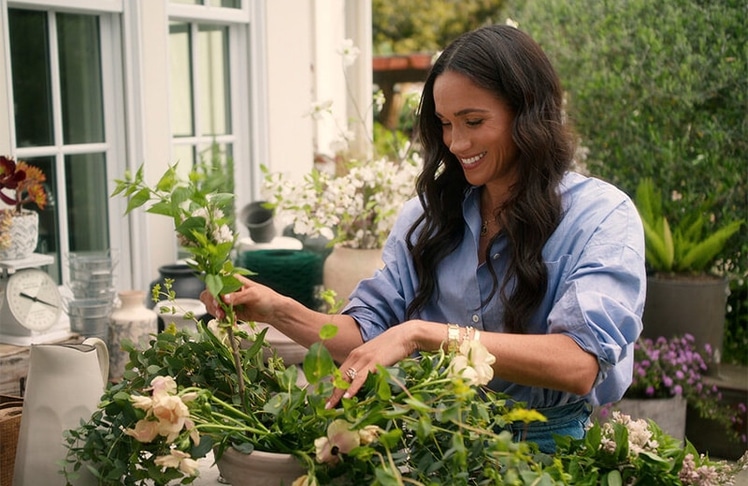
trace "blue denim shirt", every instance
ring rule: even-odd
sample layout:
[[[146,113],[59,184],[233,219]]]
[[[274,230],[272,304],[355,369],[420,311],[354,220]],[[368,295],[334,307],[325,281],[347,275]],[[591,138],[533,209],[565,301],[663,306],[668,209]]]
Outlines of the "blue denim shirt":
[[[597,357],[600,370],[593,391],[584,398],[562,391],[521,385],[496,378],[488,385],[493,389],[504,392],[534,408],[551,407],[584,400],[594,405],[618,401],[632,380],[633,344],[640,334],[646,282],[644,259],[645,251],[642,225],[637,210],[628,196],[610,184],[574,173],[567,173],[560,187],[564,211],[563,219],[544,247],[543,253],[548,269],[548,292],[527,326],[527,332],[536,334],[559,333],[568,335],[584,349]],[[416,318],[441,323],[455,323],[489,332],[503,332],[503,304],[497,295],[483,305],[493,286],[488,265],[492,265],[501,281],[508,263],[507,239],[500,236],[491,248],[491,259],[479,265],[478,250],[481,223],[478,188],[471,188],[463,203],[463,214],[467,227],[461,244],[440,263],[438,274],[438,296],[434,296]],[[419,199],[413,199],[404,206],[383,250],[384,268],[358,284],[343,312],[350,315],[358,322],[364,340],[372,339],[387,329],[406,320],[406,309],[416,293],[418,280],[405,239],[407,232],[422,210]]]

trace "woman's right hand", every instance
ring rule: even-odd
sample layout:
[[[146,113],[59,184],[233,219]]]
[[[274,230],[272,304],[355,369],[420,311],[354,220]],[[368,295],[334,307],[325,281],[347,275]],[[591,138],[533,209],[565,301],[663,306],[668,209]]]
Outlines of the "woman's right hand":
[[[221,296],[224,303],[233,305],[238,320],[247,321],[273,322],[275,303],[282,296],[268,287],[253,281],[241,275],[236,275],[237,279],[242,283],[242,287],[237,291]],[[225,318],[225,313],[215,298],[207,289],[200,294],[200,299],[206,307],[207,313],[218,319]]]

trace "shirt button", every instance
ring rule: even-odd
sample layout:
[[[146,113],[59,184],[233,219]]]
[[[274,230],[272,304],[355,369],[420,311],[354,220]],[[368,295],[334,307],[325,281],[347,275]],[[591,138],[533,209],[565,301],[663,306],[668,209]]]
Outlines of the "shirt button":
[[[475,313],[472,317],[472,321],[475,323],[478,323],[480,321],[480,317],[476,314]]]

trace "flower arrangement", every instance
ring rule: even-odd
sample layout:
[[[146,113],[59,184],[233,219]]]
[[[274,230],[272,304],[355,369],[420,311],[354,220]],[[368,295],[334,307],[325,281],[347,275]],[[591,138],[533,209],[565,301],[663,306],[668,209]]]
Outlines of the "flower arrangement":
[[[721,402],[721,397],[718,387],[704,384],[704,374],[708,368],[707,362],[712,359],[711,348],[707,346],[703,355],[696,350],[693,336],[688,334],[668,339],[662,336],[656,339],[641,338],[635,343],[633,381],[626,393],[627,398],[665,398],[675,396],[683,396],[688,404],[696,410],[702,418],[716,420],[725,430],[729,437],[744,444],[747,440],[745,432],[738,433],[746,430],[743,421],[746,411],[746,405],[742,403],[734,410]]]
[[[415,195],[415,180],[421,165],[420,156],[413,150],[413,146],[401,133],[387,134],[378,131],[382,140],[379,151],[387,154],[359,158],[352,156],[349,145],[353,142],[352,131],[339,127],[340,139],[334,143],[335,154],[332,161],[321,155],[315,157],[315,167],[299,181],[281,173],[273,173],[263,166],[264,181],[263,194],[276,213],[290,218],[293,222],[293,230],[296,234],[323,238],[346,247],[367,249],[381,248],[395,221],[398,211],[406,201]],[[359,50],[347,39],[339,51],[344,71],[355,61]],[[334,119],[332,101],[315,102],[310,112],[311,117],[319,120],[328,115]],[[384,102],[381,92],[376,95],[374,104],[381,107]],[[377,148],[373,140],[367,140],[370,146]]]
[[[16,162],[12,157],[0,156],[0,200],[12,208],[0,210],[0,250],[5,258],[20,258],[16,251],[6,255],[6,251],[10,250],[14,244],[12,227],[14,218],[23,214],[23,205],[32,203],[43,210],[47,202],[47,195],[44,185],[46,178],[42,171],[38,168],[21,161]],[[28,248],[19,251],[23,254],[31,252],[36,245],[36,240],[28,242]],[[27,245],[21,243],[21,248]]]
[[[15,162],[13,158],[0,155],[0,200],[13,207],[16,214],[20,214],[24,204],[33,203],[43,210],[47,202],[47,195],[44,186],[46,178],[40,169],[23,161]]]
[[[627,437],[619,427],[605,436],[594,426],[583,443],[560,438],[558,454],[552,458],[539,453],[534,443],[514,441],[505,425],[545,420],[541,414],[484,387],[491,379],[493,357],[479,341],[465,339],[449,352],[422,353],[370,374],[360,392],[332,407],[326,406],[333,387],[349,387],[323,343],[336,335],[337,327],[325,325],[303,361],[303,381],[296,366],[286,366],[265,341],[266,329],[258,332],[252,323],[239,323],[230,305],[223,321],[197,322],[197,332],[178,330],[172,325],[152,338],[148,347],[140,350],[127,341],[123,345],[130,358],[120,382],[108,385],[94,414],[77,428],[64,432],[68,452],[62,471],[71,483],[86,469],[103,485],[143,485],[190,484],[199,472],[198,460],[213,451],[220,468],[222,455],[230,448],[246,454],[258,450],[291,453],[305,469],[294,485],[351,484],[595,484],[578,482],[598,472],[612,478],[614,468],[625,478],[648,477],[654,467],[671,475],[711,467],[725,475],[733,471],[728,464],[713,462],[687,447],[685,454],[675,454],[671,441],[651,423],[648,427],[654,438],[650,449],[630,456],[622,443]],[[229,256],[235,237],[227,227],[221,207],[232,198],[222,194],[207,194],[201,190],[200,175],[193,170],[185,182],[171,166],[153,188],[144,183],[142,168],[118,181],[115,193],[129,197],[128,211],[146,205],[149,212],[173,218],[176,233],[194,258],[189,262],[216,296],[239,285]],[[160,293],[173,297],[168,280],[163,289],[154,287],[154,300],[160,300]],[[675,484],[714,484],[698,478]]]

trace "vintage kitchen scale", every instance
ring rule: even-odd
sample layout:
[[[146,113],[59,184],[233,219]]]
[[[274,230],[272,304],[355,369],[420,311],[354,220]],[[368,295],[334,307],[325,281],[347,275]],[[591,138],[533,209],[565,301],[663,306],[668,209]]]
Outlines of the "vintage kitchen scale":
[[[54,263],[54,257],[41,254],[34,254],[25,259],[0,261],[0,342],[20,346],[57,341],[71,336],[69,321],[63,309],[63,300],[57,283],[41,268]]]

